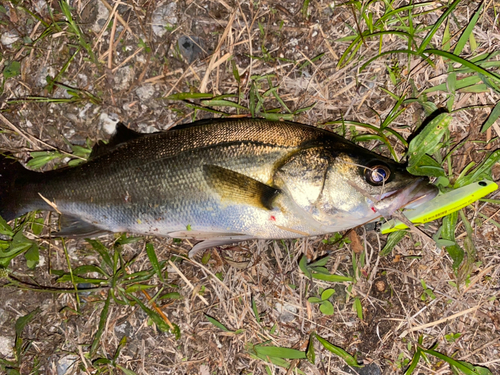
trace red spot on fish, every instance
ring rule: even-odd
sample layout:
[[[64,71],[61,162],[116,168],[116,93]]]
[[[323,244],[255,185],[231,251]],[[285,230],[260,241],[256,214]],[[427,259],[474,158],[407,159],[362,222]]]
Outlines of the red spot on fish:
[[[375,208],[373,207],[371,207],[371,209],[375,214],[377,212]]]
[[[271,221],[276,221],[276,217],[273,215],[271,215],[270,218]]]

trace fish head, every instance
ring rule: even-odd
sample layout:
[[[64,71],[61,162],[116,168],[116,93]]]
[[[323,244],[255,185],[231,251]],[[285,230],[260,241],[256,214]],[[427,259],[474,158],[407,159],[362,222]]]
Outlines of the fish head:
[[[324,187],[315,205],[317,220],[331,222],[337,225],[339,219],[349,221],[351,227],[371,221],[381,216],[388,218],[397,210],[404,207],[413,208],[434,198],[438,192],[438,188],[430,183],[428,177],[421,177],[412,175],[406,171],[406,166],[357,146],[353,152],[346,151],[336,152],[332,150],[329,166],[325,174]]]
[[[373,220],[381,216],[388,218],[397,210],[404,207],[415,207],[435,197],[438,191],[436,187],[430,184],[428,178],[414,176],[408,173],[404,165],[352,144],[341,143],[341,147],[315,147],[302,150],[286,161],[278,170],[275,181],[280,189],[284,191],[302,211],[331,232],[354,227]]]

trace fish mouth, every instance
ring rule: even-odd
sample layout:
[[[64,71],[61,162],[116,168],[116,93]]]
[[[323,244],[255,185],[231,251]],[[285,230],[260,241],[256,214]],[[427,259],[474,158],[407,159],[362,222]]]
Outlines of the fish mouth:
[[[420,178],[401,189],[384,194],[378,204],[375,205],[378,212],[385,217],[391,216],[395,211],[402,208],[411,209],[419,206],[422,204],[431,200],[438,194],[439,190],[435,185],[430,184],[428,178]]]

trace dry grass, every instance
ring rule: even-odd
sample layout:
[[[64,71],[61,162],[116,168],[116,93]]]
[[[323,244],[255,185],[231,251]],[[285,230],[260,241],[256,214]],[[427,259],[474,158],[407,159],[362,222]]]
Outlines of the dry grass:
[[[266,374],[266,363],[252,358],[244,348],[268,340],[272,345],[305,350],[312,331],[367,363],[376,363],[384,374],[402,373],[422,336],[424,348],[439,343],[438,351],[451,357],[488,367],[493,373],[500,374],[500,313],[498,297],[500,263],[497,205],[479,202],[464,210],[473,227],[477,255],[467,279],[458,287],[448,254],[431,243],[423,245],[407,236],[386,259],[377,257],[386,239],[375,232],[357,229],[366,260],[355,283],[331,283],[308,279],[299,269],[298,261],[303,254],[312,260],[331,254],[327,267],[332,274],[352,275],[352,243],[340,247],[323,243],[320,237],[294,241],[259,241],[243,244],[243,251],[211,250],[209,262],[176,260],[171,257],[188,254],[190,243],[151,238],[159,261],[168,260],[168,278],[162,293],[179,292],[182,300],[156,300],[157,307],[182,330],[180,340],[151,324],[142,308],[112,304],[96,355],[88,357],[98,327],[104,292],[82,297],[79,305],[72,294],[43,294],[7,286],[0,290],[0,336],[13,340],[15,319],[41,305],[42,311],[25,329],[23,337],[32,344],[25,351],[20,373],[29,374],[38,366],[41,374],[54,374],[63,356],[79,364],[74,373],[91,374],[104,372],[105,367],[94,360],[113,357],[123,336],[128,336],[116,363],[139,374]],[[137,131],[162,130],[190,121],[196,112],[180,102],[161,99],[180,92],[243,93],[242,104],[248,105],[252,77],[271,75],[270,81],[290,111],[316,104],[314,108],[299,114],[294,121],[316,125],[341,118],[378,125],[396,103],[381,87],[400,95],[446,82],[448,65],[437,56],[434,68],[417,58],[410,61],[402,54],[375,61],[361,72],[358,58],[339,69],[337,64],[349,41],[339,41],[365,25],[354,19],[352,6],[329,2],[311,2],[308,20],[301,14],[301,2],[179,1],[173,10],[176,20],[162,38],[152,32],[152,16],[159,3],[143,1],[118,2],[99,0],[110,12],[102,23],[93,28],[92,9],[98,2],[72,1],[74,19],[79,23],[99,64],[93,63],[83,48],[56,80],[79,90],[81,100],[60,103],[31,100],[13,104],[7,100],[30,97],[68,98],[63,87],[46,88],[45,75],[57,75],[79,47],[77,40],[64,25],[49,35],[41,34],[53,20],[44,1],[19,3],[39,16],[39,20],[5,2],[8,13],[0,13],[0,35],[11,31],[37,42],[26,45],[21,39],[9,46],[0,45],[0,72],[13,60],[21,62],[20,75],[6,80],[0,100],[1,122],[0,147],[28,159],[29,151],[54,148],[70,152],[65,140],[75,144],[106,138],[102,114],[114,114]],[[500,136],[497,124],[484,135],[478,131],[499,95],[490,90],[479,93],[456,92],[455,109],[450,137],[457,141],[467,136],[467,144],[453,155],[453,176],[457,176],[468,163],[485,157],[484,141]],[[27,270],[23,257],[16,258],[10,266],[19,279],[59,288],[49,270],[68,268],[62,242],[38,238],[43,260],[34,271]],[[474,30],[477,50],[465,49],[466,56],[499,50],[498,4],[486,0],[483,14]],[[294,360],[290,371],[270,365],[268,373],[344,374],[350,373],[344,361],[316,344],[316,364]],[[391,126],[407,138],[425,116],[421,105],[413,102]],[[66,244],[70,265],[99,264],[100,260],[84,241],[69,240]],[[123,258],[136,260],[128,273],[152,269],[142,241],[124,246]],[[180,54],[176,41],[181,35],[196,36],[201,39],[202,58],[190,63]],[[454,11],[449,33],[456,39],[476,8],[476,3],[465,1]],[[319,295],[318,288],[335,288],[333,316],[324,315],[307,298]],[[452,374],[448,364],[429,356],[430,364],[421,359],[416,374]],[[364,39],[359,54],[363,61],[378,54],[379,39]],[[388,34],[383,40],[382,50],[407,48],[406,40]],[[441,13],[437,11],[414,18],[415,25],[433,25]],[[428,96],[439,108],[445,106],[447,95],[439,91]],[[372,2],[374,20],[384,14],[383,2]],[[211,316],[233,332],[225,332],[209,322],[204,314]],[[54,20],[63,21],[58,3],[52,2]],[[353,308],[356,296],[362,302],[363,320]],[[440,48],[443,35],[443,26],[431,41]],[[265,103],[267,109],[281,106],[271,95]],[[455,232],[460,243],[465,236],[465,228],[460,224]],[[396,86],[390,81],[388,66],[398,73]],[[425,231],[433,236],[441,224],[433,222]],[[254,299],[262,321],[258,322],[251,306]],[[388,152],[373,142],[364,145],[381,152]],[[499,147],[496,139],[486,146],[486,151]],[[239,83],[232,74],[233,62],[241,78]],[[260,93],[270,88],[266,79],[261,82]],[[430,3],[419,11],[436,8],[440,3]],[[150,284],[162,285],[157,276],[151,277]],[[196,111],[197,118],[211,116],[203,111]],[[405,150],[393,141],[400,156]],[[499,168],[494,168],[493,177],[498,180]],[[453,342],[449,334],[461,334]],[[285,315],[280,305],[292,310]],[[86,91],[99,100],[89,100]],[[394,9],[405,4],[396,0]],[[111,245],[112,236],[103,241]],[[432,293],[424,290],[421,280]],[[159,288],[148,292],[152,297]]]

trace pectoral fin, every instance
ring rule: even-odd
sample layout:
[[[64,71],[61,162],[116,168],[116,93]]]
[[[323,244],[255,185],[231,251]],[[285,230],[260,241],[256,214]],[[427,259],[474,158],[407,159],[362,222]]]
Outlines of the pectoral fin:
[[[273,209],[273,202],[280,192],[280,190],[272,187],[245,175],[225,168],[213,165],[205,165],[203,168],[206,182],[219,195],[223,201],[226,200],[236,203],[245,204],[269,210]]]

